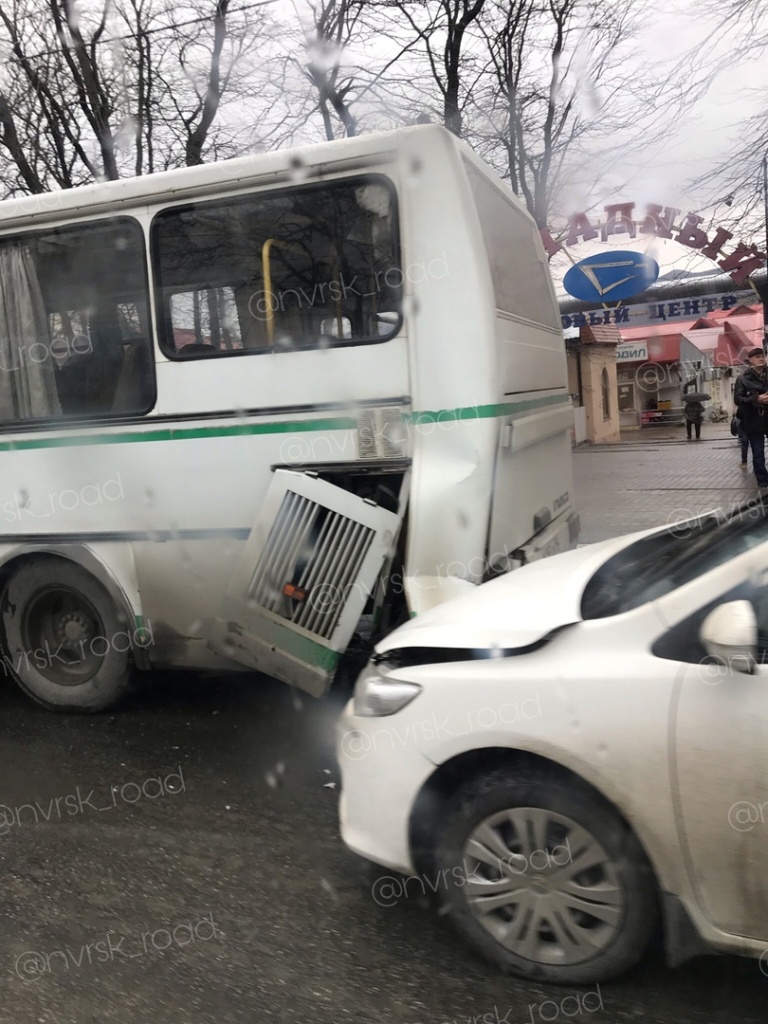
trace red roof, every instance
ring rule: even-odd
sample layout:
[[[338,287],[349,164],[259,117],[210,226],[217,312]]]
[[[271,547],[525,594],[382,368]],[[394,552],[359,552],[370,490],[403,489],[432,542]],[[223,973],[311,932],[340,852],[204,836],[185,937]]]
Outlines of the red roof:
[[[713,359],[714,365],[725,366],[740,365],[746,361],[745,351],[762,343],[763,331],[762,305],[748,306],[741,305],[727,311],[719,310],[694,320],[664,322],[640,327],[620,328],[622,342],[646,341],[649,362],[676,362],[680,360],[680,342],[683,335]],[[708,331],[708,337],[702,336],[702,344],[697,344],[696,331]],[[719,330],[716,340],[712,340],[712,331]]]

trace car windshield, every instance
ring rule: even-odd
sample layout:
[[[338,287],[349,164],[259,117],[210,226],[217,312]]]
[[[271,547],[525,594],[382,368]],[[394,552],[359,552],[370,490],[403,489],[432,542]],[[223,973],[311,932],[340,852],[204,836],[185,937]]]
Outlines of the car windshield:
[[[622,613],[665,595],[727,561],[768,540],[768,510],[758,502],[744,505],[725,520],[721,511],[672,525],[664,531],[642,539],[624,549],[607,561],[589,581],[582,599],[582,618],[586,620],[602,618]]]

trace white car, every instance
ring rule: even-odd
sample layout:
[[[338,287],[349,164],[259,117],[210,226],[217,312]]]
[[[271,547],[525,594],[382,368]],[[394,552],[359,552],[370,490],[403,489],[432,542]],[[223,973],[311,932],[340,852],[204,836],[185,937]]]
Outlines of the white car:
[[[433,890],[454,924],[477,950],[508,972],[553,982],[585,984],[615,976],[638,961],[661,926],[670,965],[715,950],[760,958],[760,968],[768,974],[768,665],[768,511],[757,501],[727,515],[718,514],[585,547],[526,566],[412,620],[380,642],[339,722],[338,751],[342,777],[340,815],[343,840],[353,851],[408,878],[387,875],[373,891],[380,904]]]

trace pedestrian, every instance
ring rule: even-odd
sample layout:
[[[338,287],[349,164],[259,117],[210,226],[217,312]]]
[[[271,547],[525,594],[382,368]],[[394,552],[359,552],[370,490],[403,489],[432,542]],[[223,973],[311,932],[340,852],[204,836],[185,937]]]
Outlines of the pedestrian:
[[[684,414],[686,422],[686,428],[688,441],[692,439],[692,428],[695,428],[695,439],[699,440],[701,436],[701,426],[703,419],[704,408],[700,401],[688,401],[684,408]]]
[[[766,357],[763,349],[755,347],[748,352],[749,367],[737,378],[734,390],[734,398],[742,428],[747,437],[752,456],[753,469],[759,490],[763,494],[768,494],[768,473],[765,462],[765,439],[768,426],[768,414],[765,409],[768,404],[768,373],[766,369]]]

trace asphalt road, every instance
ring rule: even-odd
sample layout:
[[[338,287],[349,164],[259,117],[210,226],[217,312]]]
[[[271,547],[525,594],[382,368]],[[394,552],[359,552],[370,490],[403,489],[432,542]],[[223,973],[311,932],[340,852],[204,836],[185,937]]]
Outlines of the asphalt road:
[[[336,819],[338,781],[331,742],[341,699],[323,703],[296,698],[287,687],[251,675],[212,679],[186,673],[151,677],[119,713],[86,718],[55,716],[33,705],[0,676],[0,745],[4,766],[0,799],[0,911],[0,1023],[7,1024],[259,1024],[263,1021],[371,1024],[528,1024],[556,1020],[666,1024],[765,1024],[768,982],[755,961],[705,957],[671,972],[654,952],[633,974],[596,990],[554,989],[501,977],[470,953],[414,886],[392,907],[379,906],[371,894],[375,879],[388,873],[349,855],[338,838]]]

